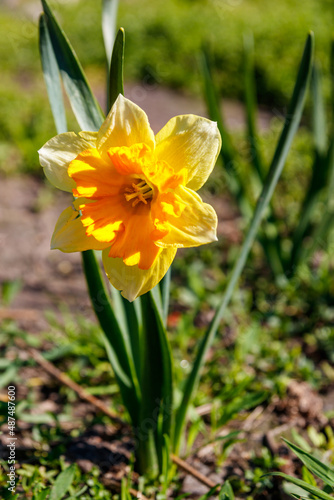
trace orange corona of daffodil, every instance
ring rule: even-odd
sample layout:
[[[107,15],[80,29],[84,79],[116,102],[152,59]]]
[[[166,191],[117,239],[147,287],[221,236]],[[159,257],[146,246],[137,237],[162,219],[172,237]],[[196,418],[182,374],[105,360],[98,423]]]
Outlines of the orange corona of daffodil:
[[[216,240],[217,218],[215,211],[210,205],[204,203],[196,192],[206,181],[214,166],[221,147],[221,138],[215,122],[193,115],[183,115],[172,118],[155,137],[145,112],[120,94],[98,132],[63,133],[48,141],[39,151],[41,164],[49,181],[56,187],[73,193],[75,198],[73,205],[63,211],[58,220],[52,237],[51,248],[69,252],[83,251],[89,249],[102,250],[104,268],[111,283],[130,301],[153,288],[166,273],[175,256],[177,248],[199,246]]]

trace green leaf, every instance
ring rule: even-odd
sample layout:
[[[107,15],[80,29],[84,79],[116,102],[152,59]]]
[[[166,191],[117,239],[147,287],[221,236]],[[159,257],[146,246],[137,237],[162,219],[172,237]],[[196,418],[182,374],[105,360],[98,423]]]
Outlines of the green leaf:
[[[221,155],[227,174],[226,178],[229,189],[236,198],[245,211],[249,212],[250,208],[244,194],[244,190],[235,165],[234,155],[235,156],[231,140],[226,128],[221,110],[221,106],[215,86],[212,78],[208,53],[204,49],[200,55],[201,70],[204,84],[204,94],[210,119],[216,122],[222,139]]]
[[[48,496],[49,495],[51,490],[48,487],[40,492],[35,494],[33,498],[33,500],[45,500]]]
[[[12,363],[0,376],[0,389],[7,386],[12,382],[14,383],[15,380],[17,375],[18,369],[20,365],[16,362],[12,362]]]
[[[250,159],[258,178],[261,187],[263,186],[264,176],[264,169],[260,155],[258,146],[258,142],[256,126],[256,113],[257,109],[256,92],[254,72],[254,41],[252,33],[244,34],[244,80],[247,133],[247,139],[249,143]],[[281,255],[281,251],[279,238],[271,233],[266,222],[262,227],[263,233],[259,235],[259,240],[262,245],[269,264],[275,276],[283,275],[284,271]],[[273,207],[269,205],[270,211],[267,218],[271,226],[274,225],[277,227],[277,221],[274,212]]]
[[[141,337],[142,325],[140,305],[140,297],[131,303],[121,295],[119,291],[111,287],[113,299],[113,309],[118,322],[128,341],[128,346],[132,353],[132,357],[135,367],[138,380],[140,379],[141,369]]]
[[[43,355],[48,361],[54,361],[58,359],[62,359],[70,354],[74,351],[75,347],[73,344],[67,344],[63,345],[57,346],[50,350],[45,352]]]
[[[161,475],[162,493],[166,495],[169,485],[170,481],[169,480],[169,475],[171,467],[170,452],[171,447],[170,444],[170,437],[166,434],[163,435],[164,444],[162,452],[162,465],[161,469],[162,473]]]
[[[334,36],[331,41],[330,52],[330,78],[331,86],[330,90],[331,90],[330,94],[331,100],[330,98],[331,110],[331,125],[330,134],[333,138],[334,130]]]
[[[314,499],[313,495],[312,495],[301,488],[300,487],[293,484],[292,483],[284,482],[283,486],[283,490],[284,492],[297,500],[314,500]]]
[[[9,306],[16,296],[20,291],[22,288],[22,282],[19,278],[14,280],[10,280],[2,282],[1,296],[3,304],[7,306]]]
[[[219,493],[219,500],[234,500],[234,495],[233,490],[229,482],[230,481],[225,481]]]
[[[309,245],[300,244],[299,248],[296,243],[295,249],[292,254],[294,258],[293,262],[307,262],[313,254],[317,248],[321,247],[321,249],[325,250],[328,244],[329,233],[334,221],[334,205],[333,201],[334,179],[334,141],[332,141],[327,154],[326,160],[327,164],[326,168],[328,180],[326,188],[327,194],[327,199],[325,208],[320,222],[313,227],[312,231],[308,230],[308,238],[310,242]],[[302,218],[305,217],[303,213]]]
[[[280,472],[273,472],[275,473],[268,474],[266,475],[277,476],[282,477],[283,478],[289,482],[303,489],[305,492],[310,493],[315,497],[320,499],[323,500],[333,500],[333,497],[316,487],[311,485],[304,481]]]
[[[245,85],[244,83],[245,93],[246,117],[248,137],[251,155],[251,161],[261,181],[264,181],[264,171],[258,148],[258,143],[256,129],[256,111],[257,107],[256,98],[256,93],[254,73],[254,42],[253,35],[250,33],[244,36],[244,73]]]
[[[334,470],[318,460],[317,458],[313,457],[311,453],[306,452],[306,451],[285,439],[284,440],[289,447],[310,471],[331,487],[334,487]]]
[[[315,148],[320,153],[325,154],[327,147],[327,131],[326,114],[321,85],[322,81],[321,72],[318,66],[314,65],[312,74],[311,85],[311,91],[313,104],[312,109],[313,135]]]
[[[163,459],[163,448],[166,443],[164,435],[171,436],[173,393],[173,383],[172,358],[169,344],[163,322],[157,292],[159,291],[156,286],[155,291],[149,292],[141,297],[143,325],[143,329],[141,341],[142,345],[142,377],[141,382],[142,400],[139,431],[144,426],[149,429],[154,436],[156,451],[156,455],[159,465],[159,470],[162,471]],[[143,436],[142,441],[149,438],[149,435],[142,432]],[[148,457],[141,457],[142,461]]]
[[[171,273],[171,267],[170,267],[167,272],[163,279],[161,280],[160,285],[162,302],[163,314],[164,324],[166,328],[167,325],[169,306],[170,293]]]
[[[246,394],[242,397],[236,399],[232,401],[223,408],[223,412],[222,416],[219,420],[219,426],[223,426],[237,414],[244,410],[247,410],[259,405],[268,397],[268,393],[264,391],[260,391],[258,392]]]
[[[62,133],[67,131],[67,125],[65,109],[60,76],[57,62],[52,45],[49,34],[46,22],[45,15],[41,14],[39,21],[39,47],[44,77],[50,104],[56,127],[58,134]]]
[[[312,486],[317,486],[316,480],[315,479],[312,473],[304,466],[302,468],[302,479],[309,484],[314,485]]]
[[[123,75],[124,57],[125,35],[124,29],[120,28],[117,34],[112,54],[109,76],[108,95],[108,112],[119,95],[120,94],[124,95]]]
[[[238,258],[229,277],[228,284],[214,318],[200,344],[192,370],[186,383],[182,400],[176,414],[175,427],[174,449],[178,450],[188,408],[198,385],[201,369],[205,361],[206,355],[212,344],[214,338],[244,267],[258,230],[277,183],[282,171],[293,139],[299,125],[304,105],[306,92],[308,86],[312,64],[313,50],[313,34],[309,33],[305,46],[287,116],[272,162],[247,233]]]
[[[52,488],[49,500],[61,500],[64,496],[68,490],[72,483],[74,479],[76,470],[76,466],[74,463],[58,475]]]
[[[141,397],[139,383],[129,345],[129,340],[124,334],[119,325],[112,307],[102,279],[100,268],[93,251],[89,250],[82,253],[83,263],[85,274],[91,300],[93,307],[102,329],[105,334],[105,341],[106,349],[122,394],[123,401],[131,417],[133,425],[137,426],[140,400]]]
[[[300,262],[308,258],[311,252],[306,249],[303,241],[306,236],[310,236],[313,212],[320,193],[327,185],[331,171],[329,155],[327,152],[327,133],[326,116],[321,87],[321,72],[315,65],[312,72],[311,86],[312,100],[312,109],[313,137],[315,150],[312,168],[312,175],[300,212],[300,219],[293,236],[293,244],[289,268],[290,274],[295,270]],[[312,245],[312,251],[315,249]]]
[[[220,485],[218,484],[212,488],[205,494],[201,496],[198,500],[209,500],[217,491]]]
[[[115,39],[116,27],[117,16],[118,6],[119,0],[103,0],[102,9],[102,29],[105,49],[108,66],[109,68],[110,66],[111,57]]]
[[[71,107],[82,130],[89,131],[95,131],[99,129],[104,119],[103,114],[89,86],[79,61],[65,34],[57,22],[46,0],[42,0],[42,3],[45,15],[45,19],[53,49],[58,65],[65,89],[70,101]]]
[[[212,121],[216,121],[222,138],[222,144],[221,155],[228,174],[227,181],[231,193],[235,196],[241,211],[247,218],[251,217],[252,209],[248,200],[246,194],[243,184],[237,173],[235,162],[235,154],[233,149],[231,140],[227,131],[220,108],[220,104],[211,74],[209,58],[207,54],[203,51],[202,56],[202,73],[204,81],[205,96],[209,115]],[[253,69],[253,56],[252,37],[245,37],[245,95],[248,130],[248,139],[250,143],[251,159],[256,171],[256,178],[253,180],[262,187],[263,173],[263,169],[257,147],[257,142],[255,126],[255,110],[256,106],[255,87]],[[278,246],[278,239],[267,236],[266,226],[264,228],[264,234],[258,239],[263,247],[271,267],[275,276],[283,274],[283,268],[280,256],[280,250]]]

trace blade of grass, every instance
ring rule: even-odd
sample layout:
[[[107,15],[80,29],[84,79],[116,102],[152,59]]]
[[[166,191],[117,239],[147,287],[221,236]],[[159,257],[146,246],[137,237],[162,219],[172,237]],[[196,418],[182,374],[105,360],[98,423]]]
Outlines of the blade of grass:
[[[142,370],[141,361],[140,350],[141,352],[142,330],[143,326],[142,324],[141,305],[140,307],[141,297],[137,298],[134,302],[131,303],[126,299],[118,292],[126,317],[128,333],[130,339],[132,355],[134,362],[138,379],[140,379]]]
[[[285,439],[284,440],[285,442],[294,453],[303,463],[310,471],[322,480],[326,484],[334,488],[334,470],[329,467],[323,463],[301,448],[292,443]]]
[[[171,266],[162,280],[160,284],[162,301],[164,325],[166,328],[167,324],[169,305],[170,294],[171,272]]]
[[[330,67],[331,95],[331,137],[333,137],[334,133],[334,36],[331,41],[330,54]]]
[[[138,410],[141,397],[139,383],[131,354],[128,346],[110,303],[101,274],[100,268],[92,250],[82,252],[83,265],[88,288],[92,304],[95,312],[106,338],[106,349],[116,377],[120,387],[124,403],[132,419],[133,425],[137,425],[138,421]]]
[[[67,124],[62,89],[60,76],[55,56],[48,31],[44,14],[41,14],[39,21],[39,47],[43,73],[46,85],[49,100],[56,127],[57,133],[59,134],[67,131]]]
[[[298,265],[305,257],[305,250],[303,244],[304,237],[309,234],[312,224],[312,214],[320,193],[325,187],[328,181],[329,163],[326,148],[327,127],[325,115],[325,111],[321,87],[321,75],[317,67],[313,66],[311,83],[312,103],[313,101],[312,110],[313,134],[315,153],[312,169],[312,175],[301,209],[299,222],[294,232],[293,239],[293,244],[291,254],[291,258],[288,270],[290,277],[296,270]]]
[[[311,232],[310,237],[311,243],[308,245],[303,245],[299,252],[299,261],[303,262],[307,262],[319,247],[324,251],[327,247],[330,230],[334,222],[334,205],[332,197],[334,186],[334,141],[333,141],[328,151],[327,159],[328,163],[328,176],[329,180],[327,188],[327,199],[325,209],[322,215],[321,220],[318,224],[314,226],[314,230]]]
[[[78,123],[82,130],[91,131],[95,131],[99,129],[104,119],[103,114],[89,86],[79,61],[69,41],[57,22],[46,0],[42,0],[43,9],[45,14],[45,19],[53,48],[65,89],[70,101],[71,106]]]
[[[216,90],[213,82],[208,55],[203,50],[202,57],[202,71],[204,82],[205,94],[209,115],[212,120],[216,121],[222,137],[222,144],[221,155],[225,166],[229,172],[228,181],[230,190],[237,200],[241,211],[249,219],[252,211],[246,195],[243,185],[240,179],[237,175],[232,144],[225,126],[220,109],[220,105]],[[257,143],[255,129],[255,89],[252,58],[253,56],[249,40],[245,48],[245,77],[247,122],[249,129],[248,133],[251,149],[252,162],[256,171],[256,178],[257,186],[263,179],[263,168],[260,164],[260,159],[257,147]],[[278,238],[269,237],[268,232],[265,225],[262,236],[259,240],[262,245],[271,268],[275,276],[283,274],[284,270],[281,258],[281,254],[278,242]]]
[[[229,481],[225,481],[219,493],[219,500],[234,500],[235,497],[234,496],[233,490]]]
[[[332,496],[326,493],[319,488],[312,485],[304,481],[280,472],[276,472],[269,474],[272,476],[278,476],[283,478],[287,481],[301,488],[305,491],[312,494],[315,497],[320,499],[321,500],[333,500]]]
[[[137,308],[134,302],[131,303],[122,296],[121,293],[112,286],[110,286],[112,301],[112,308],[126,344],[128,352],[131,352],[131,356],[134,364],[138,381],[140,378],[141,369],[140,348],[141,327],[142,327]],[[137,302],[141,300],[138,298]]]
[[[248,255],[253,244],[262,219],[282,171],[294,136],[298,128],[304,107],[305,97],[310,75],[313,55],[313,33],[310,33],[307,38],[294,89],[284,126],[261,194],[258,200],[250,226],[247,233],[239,256],[230,275],[227,287],[214,318],[199,347],[192,370],[186,382],[181,403],[176,413],[175,428],[174,449],[178,450],[188,408],[197,387],[201,370],[208,352],[232,295],[246,262]]]
[[[69,489],[74,480],[77,465],[72,464],[58,475],[52,488],[49,499],[52,500],[61,500]]]
[[[244,85],[245,91],[246,118],[247,124],[248,139],[251,153],[251,161],[262,183],[264,179],[264,171],[258,148],[258,143],[256,129],[256,109],[257,111],[256,94],[254,71],[254,42],[253,35],[250,33],[244,36],[244,77],[245,81]]]
[[[161,473],[163,462],[164,435],[170,436],[171,432],[172,405],[173,393],[172,368],[172,360],[170,348],[163,322],[160,307],[157,300],[156,293],[151,291],[141,297],[143,323],[142,344],[142,377],[141,381],[142,399],[139,428],[142,436],[138,443],[139,461],[146,461],[152,456],[152,463],[150,467],[154,473],[154,468],[158,467]],[[155,454],[152,448],[152,436],[154,436],[155,446]],[[147,463],[141,467],[147,469]],[[142,447],[143,453],[139,454]],[[147,453],[149,449],[153,452]]]
[[[216,122],[222,139],[221,155],[227,174],[227,181],[229,189],[236,198],[246,214],[249,214],[251,209],[247,200],[245,197],[244,189],[236,168],[232,143],[224,122],[220,107],[220,103],[218,97],[211,73],[209,58],[207,52],[203,50],[200,55],[200,63],[204,86],[204,93],[210,119]]]
[[[263,187],[264,175],[264,167],[259,152],[256,125],[256,115],[257,107],[256,92],[254,72],[254,41],[252,33],[244,34],[244,79],[246,116],[247,128],[247,139],[249,143],[251,162],[258,177],[260,183],[260,187]],[[280,241],[278,235],[273,235],[272,231],[268,230],[268,226],[265,222],[262,227],[263,234],[258,237],[273,273],[275,277],[284,274],[284,267],[282,261],[281,254]],[[278,225],[273,208],[269,203],[270,213],[267,218],[271,227]]]
[[[327,130],[326,115],[325,106],[323,98],[322,87],[322,77],[320,68],[314,64],[313,68],[311,82],[311,89],[313,105],[312,119],[313,133],[314,142],[315,148],[320,154],[325,154],[327,150]]]

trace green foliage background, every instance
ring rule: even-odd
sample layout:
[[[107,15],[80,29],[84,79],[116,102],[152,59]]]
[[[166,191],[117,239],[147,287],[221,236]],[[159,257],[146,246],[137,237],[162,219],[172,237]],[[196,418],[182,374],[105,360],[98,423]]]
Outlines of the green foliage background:
[[[126,29],[125,79],[165,85],[198,95],[202,93],[197,61],[198,53],[203,45],[208,46],[214,65],[216,82],[224,97],[241,98],[243,91],[242,64],[242,33],[253,32],[255,41],[255,62],[258,96],[260,103],[277,108],[285,104],[294,82],[296,66],[307,31],[311,29],[315,32],[317,61],[327,70],[329,63],[329,51],[332,32],[330,22],[331,0],[307,0],[303,2],[284,0],[275,3],[265,0],[154,0],[121,0],[119,8],[119,23]],[[1,76],[0,87],[0,172],[11,173],[19,171],[39,172],[36,150],[55,132],[48,104],[38,54],[37,27],[38,1],[21,1],[15,10],[5,5],[0,6],[0,32],[5,33],[0,46]],[[68,33],[97,95],[102,94],[105,80],[104,52],[100,24],[102,3],[90,0],[78,0],[73,2],[51,2],[61,24]],[[328,78],[325,82],[325,94],[329,96],[329,83]]]

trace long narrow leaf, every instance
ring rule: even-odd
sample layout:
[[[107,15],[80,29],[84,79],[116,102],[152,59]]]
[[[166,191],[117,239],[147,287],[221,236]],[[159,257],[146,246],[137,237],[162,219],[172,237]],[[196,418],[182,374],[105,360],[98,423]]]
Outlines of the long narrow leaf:
[[[54,118],[57,132],[59,134],[67,131],[67,124],[61,83],[59,71],[53,48],[51,42],[46,23],[45,17],[42,13],[39,20],[39,46],[43,72],[51,108]]]
[[[69,488],[73,482],[75,475],[76,469],[76,465],[73,464],[59,474],[55,481],[55,482],[51,490],[50,496],[50,500],[61,500],[67,492]]]
[[[315,150],[312,168],[312,174],[306,194],[301,208],[299,221],[293,236],[293,244],[289,269],[289,274],[295,271],[300,261],[304,260],[309,253],[305,251],[303,243],[304,238],[310,234],[312,223],[312,215],[320,193],[326,186],[328,182],[329,168],[329,161],[326,149],[327,139],[327,128],[324,105],[321,86],[321,75],[319,69],[314,66],[312,73],[311,85],[312,97],[312,109],[313,137]]]
[[[251,153],[251,161],[260,179],[263,181],[264,179],[263,167],[258,148],[258,143],[256,129],[256,94],[254,74],[254,42],[252,34],[244,35],[244,55],[245,61],[244,65],[245,91],[246,118],[247,124],[248,139]]]
[[[234,500],[235,497],[234,496],[233,490],[229,481],[225,481],[219,493],[219,500]]]
[[[332,198],[334,183],[334,141],[329,148],[327,159],[328,157],[329,184],[327,188],[327,200],[325,208],[320,221],[314,228],[312,232],[309,236],[310,242],[309,246],[303,245],[299,252],[298,257],[299,261],[307,262],[319,246],[323,250],[325,250],[328,244],[329,234],[334,222],[334,206]]]
[[[285,439],[284,440],[285,442],[294,453],[304,464],[309,470],[327,484],[333,488],[334,486],[334,470],[329,467],[323,463],[301,448],[292,443]]]
[[[170,293],[171,273],[171,268],[169,268],[166,274],[160,283],[161,293],[163,312],[163,317],[165,328],[167,325],[168,314],[169,306]]]
[[[311,84],[312,102],[313,100],[312,112],[313,132],[314,142],[316,150],[320,153],[325,153],[327,148],[327,131],[326,114],[321,85],[322,80],[320,68],[314,64],[312,75]]]
[[[331,41],[330,54],[330,67],[331,95],[331,128],[330,133],[331,131],[331,135],[333,138],[334,130],[334,36]]]
[[[102,13],[102,29],[105,49],[108,66],[109,68],[115,39],[116,30],[116,26],[118,6],[119,0],[103,0]]]
[[[124,56],[125,34],[124,29],[120,28],[117,34],[112,54],[110,68],[109,76],[108,93],[108,112],[110,108],[111,108],[117,97],[120,94],[124,95],[123,74]]]
[[[140,340],[141,324],[137,308],[134,302],[131,303],[121,295],[122,294],[111,285],[112,307],[114,313],[125,343],[127,352],[131,354],[136,373],[136,376],[139,382],[141,372],[140,345]],[[141,300],[138,298],[137,302]]]
[[[141,299],[140,297],[131,303],[126,299],[119,295],[121,300],[122,305],[125,312],[128,330],[129,337],[131,346],[132,356],[136,370],[138,380],[140,379],[142,370],[140,352],[141,348],[142,324],[142,319],[140,303]]]
[[[57,22],[46,0],[42,0],[46,23],[54,52],[63,81],[65,89],[70,101],[71,106],[81,129],[88,131],[95,131],[99,129],[104,119],[103,114],[90,88],[78,59],[65,34]]]
[[[264,175],[264,167],[259,153],[256,126],[256,111],[257,107],[254,68],[254,42],[253,35],[250,33],[244,36],[244,79],[246,116],[247,128],[247,139],[249,143],[250,153],[250,159],[256,173],[260,182],[260,187],[263,187]],[[268,230],[268,225],[265,223],[262,228],[263,232],[258,238],[262,246],[269,264],[275,277],[284,274],[284,270],[281,255],[280,241],[278,235],[273,235],[272,231]],[[274,212],[273,207],[269,205],[270,211],[268,218],[271,226],[277,227],[277,221]]]
[[[175,429],[174,449],[178,450],[188,408],[198,384],[201,369],[205,360],[206,355],[212,343],[216,333],[246,262],[261,222],[284,166],[291,144],[300,122],[304,105],[306,92],[308,86],[311,69],[313,53],[313,34],[310,32],[307,39],[296,82],[285,123],[261,194],[258,200],[252,220],[246,236],[238,259],[235,264],[229,279],[228,284],[220,305],[217,310],[214,318],[201,343],[191,372],[186,382],[182,401],[176,414]]]
[[[142,394],[141,417],[141,423],[147,423],[150,427],[150,431],[154,434],[158,461],[160,470],[162,469],[163,461],[163,455],[162,451],[165,442],[164,435],[170,436],[171,432],[172,407],[173,393],[172,366],[172,360],[170,348],[165,329],[163,323],[160,306],[157,301],[155,292],[150,292],[142,296],[141,300],[143,319],[143,330],[142,341],[143,345],[142,378],[141,384]]]
[[[321,500],[333,500],[333,497],[330,495],[321,490],[317,487],[313,486],[308,483],[304,481],[280,472],[275,472],[270,474],[270,475],[274,476],[278,476],[283,478],[289,482],[301,488],[307,492],[312,494],[315,497],[320,499]]]
[[[215,86],[212,78],[208,54],[204,51],[202,51],[200,60],[201,64],[201,68],[204,84],[204,93],[210,119],[216,122],[222,138],[221,156],[227,173],[227,181],[229,189],[247,213],[251,209],[244,195],[244,190],[235,165],[234,152],[231,140],[226,128],[220,106],[220,104]]]
[[[134,426],[138,424],[138,412],[140,397],[140,392],[139,383],[132,357],[116,318],[108,297],[97,261],[94,253],[91,249],[82,253],[83,263],[87,283],[91,300],[94,310],[107,339],[106,348],[116,377],[120,387],[124,403],[129,412]]]

